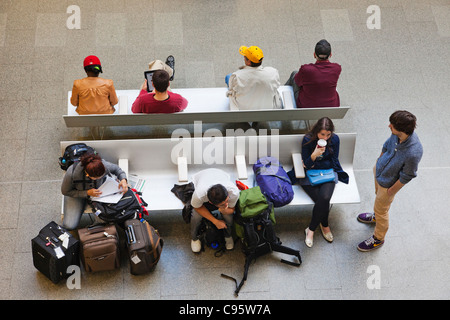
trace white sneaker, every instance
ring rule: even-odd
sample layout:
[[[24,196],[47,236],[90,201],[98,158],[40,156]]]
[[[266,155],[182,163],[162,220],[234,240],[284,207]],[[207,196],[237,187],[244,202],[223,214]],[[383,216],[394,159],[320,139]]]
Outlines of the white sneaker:
[[[234,242],[232,237],[225,237],[225,246],[227,250],[232,250],[234,247]]]
[[[194,253],[199,253],[201,250],[201,241],[197,239],[198,240],[191,240],[191,248]]]

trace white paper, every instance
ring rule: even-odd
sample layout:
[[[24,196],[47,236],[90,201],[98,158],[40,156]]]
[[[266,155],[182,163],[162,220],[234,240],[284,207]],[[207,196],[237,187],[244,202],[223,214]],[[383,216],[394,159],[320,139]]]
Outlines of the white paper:
[[[59,240],[61,240],[63,244],[62,244],[65,249],[69,248],[68,247],[69,241],[69,237],[70,237],[68,233],[67,232],[63,233],[63,234],[59,236]]]
[[[91,200],[106,203],[116,203],[121,199],[123,195],[121,192],[122,192],[122,188],[119,188],[119,184],[117,180],[108,176],[105,181],[98,189],[102,192],[101,196],[97,197],[92,197]]]
[[[128,181],[132,188],[136,189],[138,192],[142,192],[145,186],[146,182],[146,180],[134,174],[129,174],[128,179]]]
[[[131,258],[131,261],[135,264],[137,264],[141,262],[141,261],[137,255],[138,254],[134,254]]]
[[[55,253],[57,257],[57,259],[59,259],[65,256],[64,252],[62,251],[61,247],[58,247],[54,248]]]

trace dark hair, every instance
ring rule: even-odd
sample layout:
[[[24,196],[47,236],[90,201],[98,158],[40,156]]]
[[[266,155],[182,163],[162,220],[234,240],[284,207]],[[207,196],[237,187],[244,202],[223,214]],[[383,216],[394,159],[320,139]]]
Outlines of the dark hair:
[[[317,58],[321,60],[327,60],[329,57],[331,53],[331,46],[329,42],[327,40],[323,39],[316,44],[315,49],[315,53]]]
[[[400,110],[395,112],[390,116],[389,120],[395,129],[396,130],[404,133],[408,135],[411,135],[416,127],[416,122],[417,120],[415,116],[411,113],[405,110]]]
[[[207,192],[207,196],[209,201],[214,205],[217,205],[225,201],[228,196],[228,192],[226,188],[222,185],[221,184],[217,184],[212,186],[211,186]]]
[[[251,64],[251,67],[259,67],[262,63],[262,59],[257,63],[255,63],[249,60]]]
[[[89,65],[85,67],[84,68],[85,72],[91,72],[95,74],[97,77],[101,71],[102,72],[101,66],[95,65]]]
[[[318,139],[318,133],[323,130],[329,131],[331,132],[331,136],[329,140],[328,141],[326,148],[328,149],[331,154],[333,151],[331,144],[331,138],[334,134],[335,128],[333,123],[331,119],[327,117],[323,117],[316,122],[309,132],[304,135],[310,137],[310,141],[305,144],[305,145],[311,143],[317,143]]]
[[[153,74],[152,80],[153,82],[154,88],[159,92],[165,92],[169,86],[169,79],[170,77],[168,73],[164,70],[156,70]]]
[[[312,140],[318,140],[317,137],[318,133],[322,130],[330,131],[333,135],[335,129],[334,125],[331,119],[327,117],[323,117],[317,121],[311,129],[307,134],[311,139]]]
[[[80,159],[82,165],[89,176],[94,178],[103,176],[104,175],[106,170],[104,165],[100,156],[96,154],[84,154]]]

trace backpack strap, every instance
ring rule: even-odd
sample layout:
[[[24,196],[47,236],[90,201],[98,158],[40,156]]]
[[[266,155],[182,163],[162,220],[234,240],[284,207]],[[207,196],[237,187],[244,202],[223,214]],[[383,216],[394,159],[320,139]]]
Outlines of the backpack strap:
[[[292,184],[291,180],[289,178],[281,176],[274,174],[270,174],[264,173],[264,175],[269,175],[280,179],[284,181],[290,183],[288,184]],[[255,172],[256,176],[257,175],[261,174],[262,168],[264,167],[259,167]]]

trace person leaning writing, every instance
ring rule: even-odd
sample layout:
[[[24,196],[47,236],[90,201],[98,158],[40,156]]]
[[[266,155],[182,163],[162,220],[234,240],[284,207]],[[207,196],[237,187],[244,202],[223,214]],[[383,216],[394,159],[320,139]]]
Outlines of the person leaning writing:
[[[122,193],[126,193],[128,189],[126,173],[118,166],[103,159],[97,154],[87,154],[81,157],[80,161],[75,163],[68,168],[62,182],[61,191],[64,196],[64,212],[63,227],[69,230],[77,229],[82,213],[83,213],[89,197],[97,197],[101,195],[99,188],[106,180],[107,176],[111,174],[115,175],[119,181],[119,189],[122,188]]]

